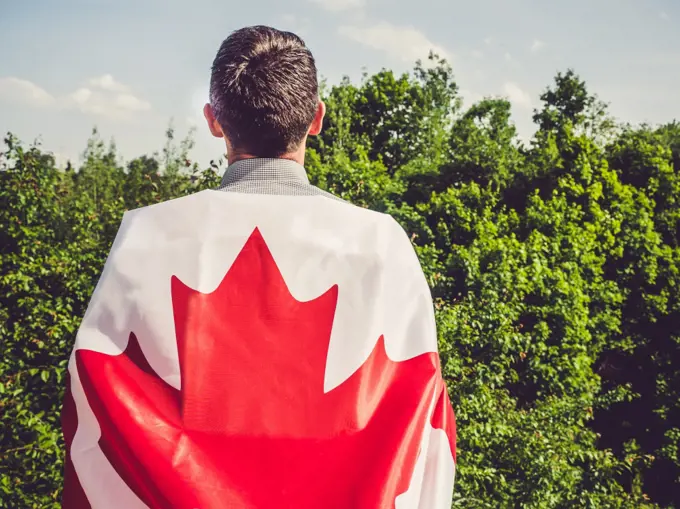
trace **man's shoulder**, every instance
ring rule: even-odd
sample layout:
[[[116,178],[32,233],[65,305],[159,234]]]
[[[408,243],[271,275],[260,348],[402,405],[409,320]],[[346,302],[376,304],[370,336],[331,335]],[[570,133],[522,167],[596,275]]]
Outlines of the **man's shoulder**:
[[[343,212],[359,218],[364,221],[381,226],[386,229],[394,232],[395,231],[399,234],[406,234],[401,226],[390,214],[374,210],[367,207],[357,205],[343,198],[337,196],[329,192],[313,186],[320,191],[319,195],[330,198]]]
[[[329,227],[335,223],[352,225],[358,230],[371,230],[375,236],[406,237],[405,232],[391,215],[356,205],[350,202],[319,188],[315,187],[318,192],[305,196],[275,195],[264,195],[244,193],[226,193],[219,190],[206,190],[128,211],[123,218],[129,222],[134,219],[141,220],[152,219],[156,222],[171,223],[175,220],[184,218],[189,212],[192,217],[207,221],[220,209],[226,206],[234,213],[260,216],[267,215],[277,216],[282,221],[287,214],[298,215],[310,215],[315,217],[315,222],[327,223]],[[271,205],[271,210],[266,210],[265,205]]]
[[[354,206],[352,203],[338,196],[318,187],[314,185],[310,185],[315,195],[323,196],[331,199],[337,201],[350,205]]]
[[[329,270],[331,261],[339,267],[355,267],[353,274],[383,274],[389,278],[396,277],[413,288],[422,286],[423,276],[412,244],[406,232],[391,215],[357,206],[345,201],[327,199],[321,196],[299,199],[289,196],[268,196],[236,193],[230,194],[210,189],[198,193],[134,210],[126,213],[111,251],[118,265],[133,263],[141,256],[150,259],[156,259],[199,250],[196,260],[208,260],[218,255],[205,255],[213,249],[220,253],[218,259],[231,259],[256,229],[260,233],[271,251],[283,265],[298,266],[304,259],[317,261],[306,265],[322,272]]]

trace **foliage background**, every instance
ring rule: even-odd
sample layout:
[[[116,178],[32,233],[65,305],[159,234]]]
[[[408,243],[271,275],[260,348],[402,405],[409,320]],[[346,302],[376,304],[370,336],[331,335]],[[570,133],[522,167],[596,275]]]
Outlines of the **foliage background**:
[[[680,507],[680,123],[635,127],[613,122],[606,109],[572,70],[559,74],[541,97],[542,105],[534,114],[537,131],[531,140],[520,141],[510,118],[510,103],[491,97],[463,109],[452,71],[446,62],[433,55],[404,76],[385,70],[354,84],[347,80],[322,92],[329,110],[323,135],[310,140],[306,166],[313,182],[355,203],[392,214],[412,236],[435,299],[442,361],[459,424],[459,464],[453,506],[471,508],[603,508]],[[171,127],[163,151],[125,162],[94,131],[79,167],[56,168],[53,156],[36,145],[26,146],[9,134],[0,153],[0,508],[58,508],[63,460],[59,416],[66,363],[79,325],[124,211],[218,185],[219,162],[204,171],[189,160],[192,139],[177,140]]]

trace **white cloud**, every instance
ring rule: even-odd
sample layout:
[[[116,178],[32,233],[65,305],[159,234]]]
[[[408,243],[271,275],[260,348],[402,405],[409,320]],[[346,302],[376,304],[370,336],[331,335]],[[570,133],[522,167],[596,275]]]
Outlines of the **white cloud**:
[[[69,161],[72,165],[77,165],[80,159],[79,157],[68,153],[60,152],[51,152],[55,160],[55,164],[59,167],[65,167]]]
[[[128,93],[112,93],[83,87],[78,89],[67,97],[64,103],[67,107],[73,107],[85,113],[113,119],[130,119],[136,113],[150,110],[151,106],[148,102]]]
[[[536,53],[541,50],[544,46],[545,45],[543,41],[536,39],[533,40],[531,47],[531,52]]]
[[[521,108],[528,109],[532,108],[532,103],[531,96],[520,87],[516,84],[512,82],[506,82],[503,87],[503,92],[510,102],[515,105]]]
[[[484,57],[484,52],[480,50],[472,50],[471,53],[472,56],[476,58],[480,59]]]
[[[129,91],[129,87],[115,80],[112,75],[106,74],[101,76],[93,78],[88,81],[88,85],[92,87],[111,92],[125,93]]]
[[[477,92],[466,89],[460,89],[459,94],[463,100],[463,104],[467,107],[469,107],[485,98],[483,95]]]
[[[106,75],[88,80],[88,86],[79,88],[63,97],[56,97],[37,85],[29,81],[14,77],[0,78],[0,98],[13,103],[19,102],[34,107],[55,107],[59,109],[75,109],[85,113],[115,119],[131,119],[134,114],[152,109],[150,103],[133,95],[128,87],[118,82],[110,75]]]
[[[125,111],[132,112],[136,112],[147,111],[151,109],[151,105],[146,101],[140,99],[133,95],[128,93],[124,93],[122,94],[118,94],[115,99],[114,104],[116,108]]]
[[[307,33],[311,23],[309,18],[300,18],[292,14],[286,14],[281,17],[281,28],[285,30],[291,31],[295,33],[300,36],[305,36]]]
[[[392,25],[386,22],[367,27],[341,26],[337,31],[343,36],[376,50],[382,51],[397,59],[411,63],[418,59],[426,59],[430,51],[436,52],[440,57],[450,59],[451,55],[442,47],[437,45],[427,38],[423,33],[412,27],[401,27]]]
[[[659,15],[661,19],[666,20],[666,21],[670,20],[670,16],[664,11],[661,11]]]
[[[17,103],[26,104],[36,107],[44,107],[54,105],[56,101],[55,97],[42,88],[29,81],[14,77],[5,77],[0,79],[0,100],[4,100],[11,103]]]
[[[80,88],[68,96],[77,104],[81,105],[85,105],[90,99],[92,95],[92,91],[87,88]]]
[[[492,37],[486,37],[483,42],[488,46],[490,46],[492,45],[494,41]]]
[[[334,12],[344,11],[346,10],[362,8],[365,4],[365,0],[308,0],[318,5],[319,5],[325,9]]]

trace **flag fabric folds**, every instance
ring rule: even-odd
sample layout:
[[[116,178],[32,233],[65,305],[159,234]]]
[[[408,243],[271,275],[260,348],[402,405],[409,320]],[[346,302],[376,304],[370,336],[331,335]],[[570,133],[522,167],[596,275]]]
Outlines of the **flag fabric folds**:
[[[67,450],[63,507],[76,509],[155,508],[209,509],[238,508],[449,509],[455,470],[455,421],[439,362],[432,299],[412,245],[402,228],[391,217],[320,196],[273,196],[206,191],[126,213],[77,336],[71,359],[62,419]]]

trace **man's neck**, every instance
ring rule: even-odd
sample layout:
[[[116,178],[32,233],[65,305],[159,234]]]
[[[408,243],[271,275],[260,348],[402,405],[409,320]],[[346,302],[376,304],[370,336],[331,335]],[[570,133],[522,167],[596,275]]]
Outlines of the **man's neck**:
[[[302,150],[298,151],[292,153],[284,154],[275,158],[276,159],[281,159],[290,160],[304,166],[305,153],[303,148]],[[227,161],[229,166],[233,164],[238,161],[248,159],[253,159],[259,157],[254,155],[239,153],[226,154],[228,159]]]

